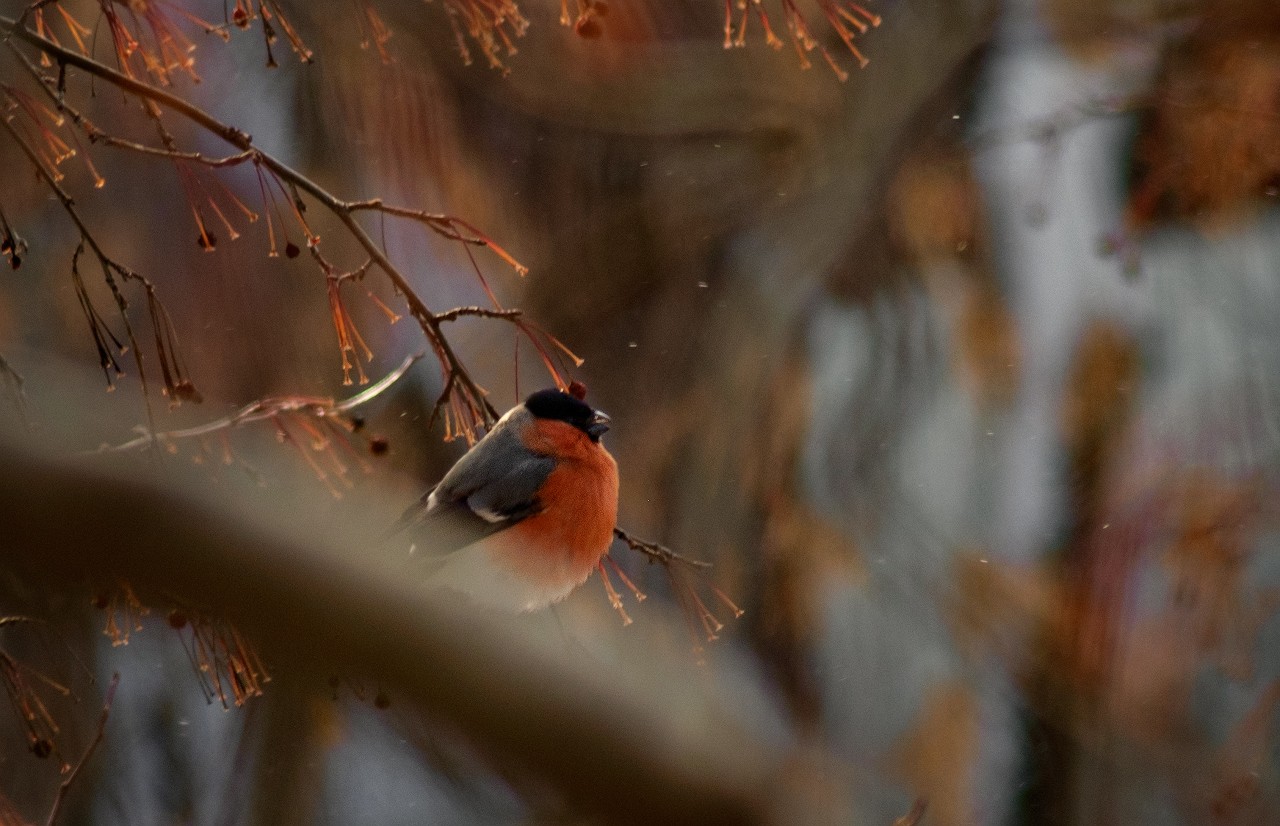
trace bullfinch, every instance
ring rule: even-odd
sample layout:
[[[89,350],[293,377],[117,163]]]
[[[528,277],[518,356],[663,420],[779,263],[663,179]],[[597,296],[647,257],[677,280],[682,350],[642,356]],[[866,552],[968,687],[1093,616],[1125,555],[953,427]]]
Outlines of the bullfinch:
[[[611,545],[616,520],[619,482],[616,462],[600,441],[611,419],[573,395],[557,389],[537,391],[506,413],[397,524],[402,528],[413,526],[413,536],[432,551],[426,555],[436,566],[429,576],[429,583],[462,592],[481,605],[518,612],[537,610],[560,601],[586,580]]]

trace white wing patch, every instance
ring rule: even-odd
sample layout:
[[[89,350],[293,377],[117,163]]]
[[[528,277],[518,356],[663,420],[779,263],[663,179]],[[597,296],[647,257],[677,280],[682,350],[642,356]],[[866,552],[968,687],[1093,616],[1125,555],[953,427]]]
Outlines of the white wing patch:
[[[497,511],[483,507],[479,508],[473,506],[468,498],[467,506],[473,513],[489,523],[497,523],[507,520],[509,517]]]

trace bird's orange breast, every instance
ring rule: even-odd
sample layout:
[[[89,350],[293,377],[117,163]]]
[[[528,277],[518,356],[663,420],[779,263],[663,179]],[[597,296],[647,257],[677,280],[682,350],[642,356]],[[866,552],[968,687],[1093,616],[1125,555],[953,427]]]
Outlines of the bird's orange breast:
[[[572,426],[558,421],[540,421],[524,435],[525,446],[535,452],[556,457],[557,465],[539,490],[538,497],[542,510],[496,536],[502,540],[497,551],[501,561],[528,578],[550,585],[567,584],[577,585],[586,579],[611,544],[616,521],[619,483],[616,462],[603,446]]]

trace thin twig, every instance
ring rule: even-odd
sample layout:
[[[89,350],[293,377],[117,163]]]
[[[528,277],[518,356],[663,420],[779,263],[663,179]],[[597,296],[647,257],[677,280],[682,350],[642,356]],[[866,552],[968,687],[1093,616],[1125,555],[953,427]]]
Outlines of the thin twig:
[[[0,209],[0,254],[9,257],[11,268],[16,269],[20,266],[21,258],[27,251],[27,243],[19,234],[14,231],[7,218],[1,206]]]
[[[53,826],[57,820],[62,805],[71,786],[104,737],[105,727],[119,682],[119,673],[114,673],[104,697],[104,704],[100,714],[94,738],[89,745],[79,761],[75,764],[60,785],[56,796],[46,821],[46,826]]]
[[[418,353],[409,356],[394,370],[359,393],[342,401],[325,398],[298,396],[266,398],[252,402],[231,415],[191,428],[146,434],[119,445],[105,445],[93,452],[123,452],[143,447],[155,441],[170,442],[205,436],[251,423],[273,419],[283,413],[307,412],[319,418],[327,418],[342,414],[370,401],[400,379],[424,354]]]
[[[619,527],[614,527],[614,535],[630,548],[643,554],[652,561],[668,566],[674,563],[681,563],[695,568],[708,569],[712,567],[712,563],[701,560],[690,559],[660,544],[635,537]]]
[[[461,317],[477,317],[510,320],[514,320],[524,315],[521,309],[496,310],[475,306],[463,306],[447,311],[435,314],[434,318],[439,322],[447,322],[454,321]]]
[[[59,0],[35,0],[23,9],[16,22],[16,26],[24,27],[28,18],[33,14],[46,6],[59,2]],[[3,38],[7,41],[11,36],[12,32],[7,32]]]
[[[15,407],[24,427],[30,430],[30,424],[27,418],[25,386],[24,377],[7,360],[4,355],[0,353],[0,378],[12,394]]]
[[[181,160],[218,168],[235,166],[258,159],[259,152],[255,149],[250,149],[232,155],[220,157],[209,157],[199,152],[185,152],[149,146],[109,135],[84,121],[82,125],[88,136],[90,142],[128,150],[137,153],[174,160]]]
[[[509,264],[521,276],[527,275],[528,269],[505,250],[473,225],[463,219],[453,216],[386,204],[377,198],[364,201],[347,202],[346,206],[352,211],[371,210],[394,216],[406,218],[423,224],[444,237],[471,245],[487,247]]]
[[[703,642],[714,642],[725,626],[708,607],[698,592],[696,581],[704,571],[712,567],[709,562],[687,558],[658,543],[635,537],[616,525],[613,534],[631,549],[646,555],[650,563],[660,564],[666,573],[687,629],[696,663],[705,664]],[[745,613],[718,587],[710,584],[711,591],[732,613],[735,620]],[[618,599],[601,566],[601,571],[611,603],[617,608]],[[615,569],[635,594],[638,601],[645,597],[615,564]],[[693,569],[696,573],[691,573],[686,569]]]
[[[39,176],[53,193],[80,232],[83,242],[87,243],[98,259],[108,285],[111,289],[117,305],[133,355],[144,397],[148,419],[154,429],[154,419],[142,356],[127,313],[127,303],[115,283],[112,271],[127,279],[135,279],[143,283],[151,293],[155,291],[149,280],[116,262],[105,253],[81,217],[74,201],[41,162],[38,154],[18,131],[9,120],[0,118],[0,123],[11,136],[32,164]]]
[[[333,408],[336,412],[344,413],[368,402],[383,392],[402,377],[412,365],[425,356],[422,351],[409,356],[393,371],[360,392],[343,401],[334,404]]]

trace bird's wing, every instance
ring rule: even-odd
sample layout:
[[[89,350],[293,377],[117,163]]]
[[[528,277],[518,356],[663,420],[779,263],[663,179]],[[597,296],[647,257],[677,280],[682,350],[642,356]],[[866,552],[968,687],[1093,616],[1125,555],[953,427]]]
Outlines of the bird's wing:
[[[463,505],[475,515],[492,524],[499,524],[526,517],[537,511],[536,494],[556,465],[553,458],[529,452],[513,428],[497,428],[453,466],[429,497],[435,508],[445,504]]]
[[[447,552],[458,549],[527,518],[542,509],[536,494],[556,465],[551,457],[531,453],[521,442],[514,428],[498,426],[455,464],[437,486],[407,511],[397,524],[396,531],[417,523],[415,531],[434,552]]]

